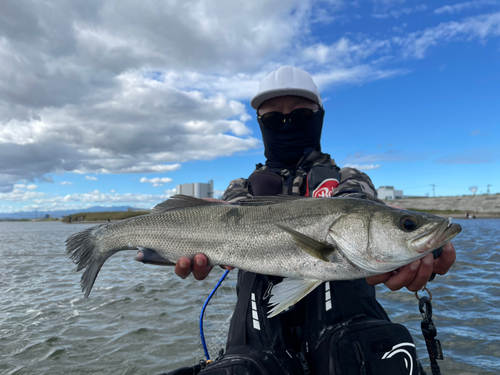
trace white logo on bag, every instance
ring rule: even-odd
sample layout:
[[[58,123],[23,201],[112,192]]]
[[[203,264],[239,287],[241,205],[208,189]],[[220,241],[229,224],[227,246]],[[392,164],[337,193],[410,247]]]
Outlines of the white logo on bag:
[[[256,302],[255,293],[252,293],[251,296],[252,315],[253,327],[255,329],[260,330],[260,325]]]
[[[312,193],[312,197],[317,197],[321,198],[330,197],[333,195],[333,190],[339,185],[339,181],[337,179],[331,178],[332,179],[327,179],[322,182]]]
[[[414,361],[412,355],[407,350],[403,349],[401,349],[401,347],[408,346],[415,348],[415,345],[412,343],[400,343],[402,344],[395,345],[391,350],[387,352],[383,355],[382,359],[388,359],[399,353],[403,353],[404,355],[408,356],[409,360],[409,364],[407,358],[404,358],[406,368],[409,369],[409,373],[407,373],[411,375],[413,372],[413,365]]]

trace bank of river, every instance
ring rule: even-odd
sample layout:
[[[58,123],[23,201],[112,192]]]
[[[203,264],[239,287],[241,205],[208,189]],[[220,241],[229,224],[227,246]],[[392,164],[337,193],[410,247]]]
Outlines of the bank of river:
[[[450,197],[416,198],[406,199],[384,200],[386,204],[396,205],[403,208],[418,211],[428,212],[443,216],[450,216],[454,218],[465,218],[467,213],[471,216],[478,218],[500,218],[500,195],[486,195],[472,196]]]
[[[137,216],[143,215],[150,214],[150,211],[112,211],[108,212],[84,212],[66,216],[61,220],[65,223],[83,223],[87,222],[94,223],[108,222],[109,221],[113,222],[118,221]]]

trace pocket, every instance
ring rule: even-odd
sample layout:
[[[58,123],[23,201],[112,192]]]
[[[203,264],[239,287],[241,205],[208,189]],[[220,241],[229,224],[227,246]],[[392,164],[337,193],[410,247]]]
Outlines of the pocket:
[[[313,363],[315,363],[315,370],[317,374],[353,375],[418,375],[420,370],[415,347],[410,333],[404,326],[380,320],[366,318],[359,321],[342,323],[331,330],[331,337],[323,341],[313,354]]]
[[[283,180],[280,175],[269,171],[260,171],[252,173],[248,179],[249,183],[249,189],[250,193],[254,196],[275,196],[283,193]]]
[[[322,165],[317,165],[312,167],[307,176],[307,185],[306,192],[305,196],[317,198],[331,197],[335,188],[339,186],[340,176],[336,168],[337,167],[333,167]]]
[[[229,348],[228,351],[222,358],[210,364],[200,372],[200,375],[295,375],[304,375],[301,365],[297,357],[292,355],[286,351],[273,352],[269,350],[257,350],[247,346]]]

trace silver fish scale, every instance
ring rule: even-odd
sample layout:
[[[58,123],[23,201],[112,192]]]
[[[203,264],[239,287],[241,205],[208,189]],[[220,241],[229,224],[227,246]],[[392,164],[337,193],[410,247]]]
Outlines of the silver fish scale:
[[[193,259],[196,254],[202,253],[207,256],[211,265],[227,265],[253,272],[278,276],[311,279],[316,286],[319,281],[355,279],[386,272],[421,258],[427,253],[449,241],[460,232],[461,226],[434,215],[400,210],[366,200],[349,198],[326,198],[287,200],[281,203],[256,206],[213,204],[193,198],[181,196],[158,205],[153,214],[134,218],[85,230],[68,237],[66,249],[72,260],[78,264],[78,270],[85,269],[81,281],[82,289],[87,297],[105,260],[118,251],[136,249],[140,247],[152,249],[173,263],[182,257]],[[275,299],[282,306],[277,310],[272,310],[275,315],[286,305]],[[320,252],[321,256],[312,256],[316,252]],[[317,259],[326,256],[328,261]],[[298,246],[297,240],[305,243]]]
[[[352,279],[372,274],[353,265],[340,253],[334,255],[335,263],[324,262],[309,255],[294,242],[291,235],[278,228],[275,224],[281,224],[323,243],[327,243],[328,231],[335,218],[345,211],[351,203],[343,199],[329,200],[316,199],[312,202],[307,199],[284,203],[254,207],[223,205],[212,205],[173,210],[165,213],[142,216],[103,226],[94,231],[93,236],[97,249],[101,254],[140,247],[150,248],[169,260],[175,262],[181,257],[193,259],[196,254],[202,253],[207,256],[211,265],[228,265],[258,273],[289,277],[302,277],[322,280],[343,279]]]

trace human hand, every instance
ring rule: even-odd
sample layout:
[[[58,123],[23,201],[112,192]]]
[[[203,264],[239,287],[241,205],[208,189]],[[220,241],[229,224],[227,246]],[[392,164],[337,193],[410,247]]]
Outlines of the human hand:
[[[208,261],[207,257],[203,254],[196,255],[192,265],[189,258],[185,257],[179,258],[176,264],[175,269],[176,274],[183,279],[187,278],[192,271],[194,279],[200,280],[204,280],[208,275],[213,267],[208,267]],[[227,204],[228,202],[221,200],[213,198],[202,198],[202,199],[210,202],[221,203]],[[221,268],[232,270],[235,267],[225,266],[221,266]]]
[[[395,271],[389,272],[384,274],[367,277],[366,280],[370,285],[375,285],[383,283],[391,290],[395,291],[405,287],[412,292],[416,292],[422,289],[430,279],[432,273],[443,275],[447,273],[455,261],[456,257],[455,247],[449,242],[443,246],[443,250],[439,258],[434,259],[433,253],[428,254],[422,259],[415,261],[408,265],[402,267]]]
[[[183,279],[187,278],[192,271],[193,277],[198,280],[204,280],[209,274],[213,267],[208,267],[208,261],[207,257],[203,254],[199,254],[194,257],[193,265],[189,258],[185,257],[181,257],[177,262],[175,268],[175,273]],[[221,268],[231,270],[235,267],[227,266],[221,266]]]

